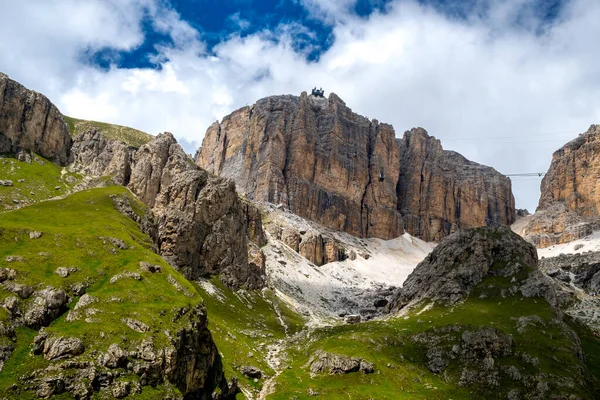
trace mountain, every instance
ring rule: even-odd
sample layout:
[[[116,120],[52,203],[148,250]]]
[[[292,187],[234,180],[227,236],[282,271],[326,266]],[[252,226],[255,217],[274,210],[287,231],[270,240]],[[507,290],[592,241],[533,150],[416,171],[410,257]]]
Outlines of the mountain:
[[[600,227],[600,196],[597,192],[597,178],[596,169],[600,167],[600,125],[592,125],[587,131],[562,147],[553,154],[552,161],[547,173],[541,182],[541,196],[535,215],[529,218],[523,229],[523,235],[539,247],[546,247],[557,244],[565,243],[588,236]]]
[[[539,264],[535,248],[502,226],[462,228],[470,223],[467,205],[484,225],[510,220],[510,181],[493,171],[442,149],[437,140],[418,128],[396,141],[390,126],[366,121],[342,107],[330,116],[339,138],[326,129],[317,135],[335,143],[357,122],[356,147],[365,164],[336,166],[338,173],[349,171],[366,178],[367,192],[359,203],[369,230],[356,235],[295,213],[287,206],[240,196],[233,181],[217,176],[195,165],[170,133],[162,133],[139,146],[94,127],[72,138],[58,110],[48,102],[44,107],[34,106],[46,98],[8,80],[17,100],[1,103],[4,121],[21,114],[21,126],[0,121],[0,142],[6,144],[0,159],[0,253],[0,392],[8,399],[58,398],[63,399],[128,398],[157,399],[258,399],[327,398],[380,399],[599,398],[600,352],[597,311],[598,265],[596,256],[556,258]],[[424,237],[440,238],[439,244],[425,242],[407,232],[387,241],[373,236],[402,232],[404,225]],[[357,207],[342,191],[336,201],[322,207]],[[56,132],[43,125],[26,123],[56,114]],[[329,108],[334,96],[304,101]],[[368,183],[368,173],[376,173],[385,164],[384,179]],[[313,157],[318,166],[331,158],[332,172],[337,155]],[[389,166],[397,167],[397,181],[387,183]],[[305,181],[305,187],[328,197],[325,190]],[[273,148],[284,129],[264,144]],[[293,111],[298,98],[284,97]],[[419,187],[418,202],[407,196]],[[306,134],[297,130],[296,140],[305,141]],[[268,126],[283,120],[270,116]],[[398,193],[407,194],[400,208]],[[452,206],[437,208],[438,200]]]
[[[478,165],[453,152],[443,151],[439,141],[419,128],[405,134],[403,139],[396,140],[393,126],[355,114],[335,93],[326,98],[303,94],[299,96],[274,96],[259,100],[254,106],[241,108],[210,127],[195,158],[196,164],[212,173],[234,180],[239,191],[251,200],[285,205],[294,213],[320,223],[332,229],[340,230],[359,237],[396,238],[405,231],[427,241],[439,240],[461,227],[472,227],[490,224],[512,224],[514,217],[514,200],[509,179],[490,168]]]

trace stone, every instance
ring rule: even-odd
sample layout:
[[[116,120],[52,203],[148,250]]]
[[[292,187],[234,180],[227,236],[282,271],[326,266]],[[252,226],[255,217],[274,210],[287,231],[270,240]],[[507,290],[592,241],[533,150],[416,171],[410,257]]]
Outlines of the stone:
[[[248,377],[249,378],[255,378],[259,379],[263,377],[263,373],[259,368],[251,366],[242,366],[240,370],[244,376]]]
[[[159,273],[163,270],[161,266],[145,262],[140,262],[139,265],[141,270],[146,272],[155,273]]]
[[[135,272],[128,271],[126,272],[120,273],[111,277],[110,282],[111,283],[116,283],[118,280],[123,279],[131,279],[139,281],[143,279],[142,278],[140,274]]]
[[[48,338],[45,340],[43,353],[46,360],[53,360],[59,358],[67,358],[76,356],[82,354],[84,351],[84,345],[80,338],[74,338],[58,336]]]
[[[112,387],[112,394],[115,398],[119,399],[124,398],[128,396],[130,392],[130,383],[126,381],[117,381]]]
[[[9,313],[13,318],[20,316],[21,314],[20,307],[19,309],[20,302],[18,298],[14,296],[8,296],[4,301],[4,307]]]
[[[4,74],[0,74],[0,122],[0,153],[16,153],[22,150],[27,150],[33,152],[61,165],[67,165],[71,159],[70,149],[72,141],[71,136],[60,112],[45,96],[27,89]]]
[[[360,358],[350,357],[326,352],[319,350],[314,354],[312,355],[309,361],[310,369],[311,374],[315,374],[327,372],[332,375],[341,374],[345,374],[355,372],[361,372],[369,374],[374,372],[374,365]]]
[[[31,328],[38,328],[42,326],[47,326],[65,311],[68,300],[66,293],[61,289],[57,289],[49,287],[35,293],[33,300],[29,302],[27,310],[23,318],[23,321],[25,325]]]
[[[146,324],[138,320],[127,318],[121,319],[128,327],[137,332],[142,333],[150,331],[150,327]]]
[[[103,366],[113,369],[121,367],[124,367],[127,361],[127,354],[124,350],[120,348],[118,344],[114,343],[109,346],[106,353],[100,355],[98,359],[98,363]]]
[[[60,276],[60,277],[65,278],[69,276],[70,272],[69,268],[64,267],[60,267],[56,269],[55,273]]]
[[[14,186],[13,183],[13,181],[9,180],[0,180],[0,186],[11,187],[9,186]]]
[[[1,283],[8,280],[13,280],[15,279],[17,274],[15,270],[14,269],[6,268],[0,268],[0,283]]]
[[[361,316],[359,315],[347,315],[344,320],[347,324],[356,324],[361,322]]]
[[[29,234],[30,239],[37,239],[42,237],[42,232],[36,231],[30,231]]]
[[[31,286],[22,284],[15,283],[11,281],[6,281],[3,285],[4,289],[12,292],[18,295],[22,299],[27,299],[33,294],[34,290]]]

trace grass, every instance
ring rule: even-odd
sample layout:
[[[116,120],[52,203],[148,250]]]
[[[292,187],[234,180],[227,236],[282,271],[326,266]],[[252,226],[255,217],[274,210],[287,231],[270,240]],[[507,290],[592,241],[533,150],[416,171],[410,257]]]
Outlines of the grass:
[[[31,163],[21,162],[12,157],[6,156],[0,156],[0,176],[4,180],[11,180],[14,186],[0,186],[0,212],[10,210],[51,198],[69,193],[73,186],[81,181],[81,177],[77,174],[70,173],[66,170],[37,155],[33,155]]]
[[[135,349],[143,339],[152,337],[157,349],[169,343],[166,331],[173,333],[188,323],[185,317],[177,320],[173,317],[179,309],[201,303],[202,299],[194,286],[152,251],[150,238],[139,230],[135,222],[115,210],[111,196],[126,197],[138,213],[147,212],[144,206],[132,197],[125,188],[113,186],[76,193],[61,200],[38,203],[25,208],[0,214],[0,264],[18,271],[16,282],[33,286],[36,290],[49,286],[63,289],[74,298],[68,307],[73,308],[78,299],[73,293],[72,286],[78,282],[88,285],[87,293],[99,300],[90,307],[96,308],[97,313],[72,322],[66,320],[67,312],[57,319],[46,329],[49,333],[81,338],[86,350],[77,360],[91,360],[115,342],[125,349]],[[50,365],[48,361],[31,353],[30,348],[35,331],[19,327],[14,351],[0,376],[0,390],[5,390],[13,384],[23,384],[16,378]],[[122,322],[121,318],[132,318],[148,324],[152,329],[145,333],[135,332]],[[154,274],[139,270],[140,260],[161,266],[163,272]],[[111,277],[126,271],[139,273],[143,279],[122,278],[111,284]],[[78,270],[63,279],[54,272],[59,267],[74,267]],[[191,298],[178,291],[167,279],[170,275],[193,296]],[[103,237],[123,240],[127,248],[119,249]],[[177,389],[165,385],[151,390],[165,395]],[[6,262],[5,257],[12,255],[22,256],[23,262]],[[42,238],[30,239],[29,231],[42,231]],[[121,370],[123,379],[134,380],[139,378]],[[0,301],[12,294],[0,287]],[[21,301],[21,309],[26,310],[31,299]],[[7,320],[8,316],[3,308],[0,320]]]
[[[103,133],[108,139],[117,140],[121,141],[129,145],[137,148],[147,143],[152,139],[152,135],[146,133],[135,129],[123,126],[101,122],[84,120],[63,116],[66,123],[72,136],[75,137],[91,129],[96,129]]]
[[[414,314],[401,318],[325,328],[314,330],[308,339],[298,339],[288,347],[289,368],[284,370],[276,379],[276,391],[267,399],[311,399],[308,390],[328,399],[474,399],[505,398],[508,391],[514,388],[522,388],[522,382],[514,382],[501,374],[500,387],[462,386],[458,384],[463,365],[453,359],[443,373],[435,374],[429,371],[426,365],[427,346],[414,341],[415,335],[427,333],[437,337],[442,346],[449,348],[460,342],[462,332],[488,326],[494,327],[514,336],[515,348],[511,356],[496,358],[497,365],[516,366],[523,375],[546,374],[550,389],[548,395],[561,393],[560,379],[567,377],[577,383],[572,391],[584,398],[597,398],[597,387],[583,385],[579,379],[584,366],[572,352],[573,342],[562,325],[554,321],[554,311],[544,299],[527,299],[515,296],[505,298],[492,296],[484,299],[472,295],[467,301],[452,308],[435,307],[418,315]],[[327,374],[311,376],[308,370],[309,357],[318,350],[360,358],[374,363],[376,372],[368,375],[360,373],[332,376]],[[600,345],[596,338],[583,336],[583,347],[588,355],[588,364],[592,373],[598,374],[597,360],[600,355]],[[531,326],[523,331],[517,330],[517,317],[539,316],[543,321],[542,325]],[[443,335],[435,332],[435,328],[456,326],[458,331]],[[537,358],[540,363],[535,367],[524,362],[521,353]],[[497,285],[500,278],[488,278],[480,286]]]
[[[203,285],[195,283],[196,288],[204,299],[209,317],[209,328],[221,354],[227,376],[237,376],[242,387],[246,390],[257,393],[262,387],[263,381],[255,382],[241,374],[240,370],[241,366],[254,366],[259,368],[267,375],[272,375],[276,372],[268,365],[265,358],[268,347],[276,342],[301,331],[305,324],[305,319],[278,299],[270,290],[266,289],[262,291],[241,291],[234,293],[226,287],[215,277]],[[214,288],[207,292],[206,286]]]

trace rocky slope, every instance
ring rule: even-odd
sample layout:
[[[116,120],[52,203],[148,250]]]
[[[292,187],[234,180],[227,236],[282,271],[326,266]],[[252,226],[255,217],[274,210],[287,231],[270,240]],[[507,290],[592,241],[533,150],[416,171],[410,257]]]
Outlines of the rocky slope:
[[[530,219],[523,232],[526,238],[540,247],[545,247],[555,244],[564,243],[584,237],[600,227],[600,196],[597,190],[597,175],[596,171],[600,166],[600,125],[592,125],[587,131],[555,152],[549,169],[541,184],[541,195],[537,211]]]
[[[152,251],[150,238],[140,231],[136,222],[118,211],[125,207],[143,216],[151,212],[123,188],[113,187],[80,192],[61,200],[43,202],[0,216],[0,350],[0,391],[9,398],[47,398],[61,395],[65,398],[89,399],[93,397],[116,398],[139,395],[151,398],[179,398],[210,399],[214,390],[216,398],[235,398],[236,383],[228,384],[224,376],[220,357],[207,326],[208,321],[202,298],[188,281]]]
[[[419,129],[408,132],[403,140],[396,142],[394,129],[389,125],[370,120],[352,112],[339,97],[332,93],[328,99],[305,94],[299,96],[275,96],[260,100],[253,106],[240,109],[209,127],[195,163],[211,172],[234,180],[239,191],[249,198],[258,201],[283,204],[293,212],[331,228],[361,237],[394,238],[406,231],[425,240],[438,240],[460,227],[471,227],[497,223],[510,224],[514,217],[514,203],[509,180],[492,169],[472,163],[455,153],[443,151],[438,141]]]
[[[431,241],[438,241],[462,227],[476,227],[486,225],[513,224],[515,216],[515,210],[510,179],[500,174],[492,168],[472,162],[455,152],[443,150],[440,141],[428,135],[425,130],[418,128],[407,132],[399,142],[401,165],[397,188],[398,208],[404,219],[406,230],[413,235]]]
[[[75,162],[70,169],[95,177],[110,176],[114,183],[128,187],[138,198],[152,209],[157,228],[156,243],[159,254],[176,267],[190,280],[208,274],[217,274],[232,287],[258,288],[264,286],[264,269],[259,265],[248,263],[248,242],[246,234],[247,219],[232,182],[211,176],[205,171],[194,165],[170,133],[160,134],[150,142],[137,149],[118,141],[108,140],[95,129],[82,134],[75,139],[73,146]]]
[[[0,73],[0,153],[16,153],[23,149],[31,151],[62,165],[66,165],[70,160],[70,151],[71,139],[69,132],[60,112],[45,96],[27,89],[4,74]]]
[[[598,344],[590,332],[565,316],[559,308],[569,299],[562,296],[558,287],[539,270],[535,248],[507,228],[484,227],[462,231],[446,237],[428,257],[416,267],[392,302],[393,313],[387,319],[313,330],[309,335],[290,338],[281,372],[272,382],[273,398],[289,398],[307,396],[319,396],[323,398],[342,398],[350,393],[353,399],[391,398],[400,393],[411,399],[547,399],[590,399],[598,397],[597,364]]]

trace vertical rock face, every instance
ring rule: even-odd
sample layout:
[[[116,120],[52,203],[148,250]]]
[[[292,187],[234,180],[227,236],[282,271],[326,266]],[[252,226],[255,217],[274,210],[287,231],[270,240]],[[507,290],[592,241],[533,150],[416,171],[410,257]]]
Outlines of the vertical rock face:
[[[515,213],[510,180],[492,169],[469,161],[456,153],[444,151],[439,142],[420,128],[407,132],[403,140],[396,141],[393,127],[355,114],[334,93],[327,99],[304,94],[300,96],[278,96],[262,99],[253,106],[240,109],[209,128],[196,158],[196,163],[211,172],[234,180],[242,193],[253,200],[285,204],[292,212],[331,228],[362,237],[394,238],[406,231],[427,240],[439,240],[460,227],[473,227],[491,224],[511,224]]]
[[[149,143],[137,149],[126,146],[118,142],[106,140],[101,134],[93,130],[76,137],[73,149],[76,162],[71,168],[96,176],[111,175],[114,182],[127,186],[136,196],[152,209],[157,227],[157,251],[172,265],[176,267],[190,280],[206,274],[218,274],[225,283],[232,287],[258,288],[264,286],[264,266],[248,263],[247,223],[252,219],[254,235],[261,235],[262,229],[255,220],[257,216],[244,209],[237,195],[234,182],[213,176],[194,165],[170,133],[161,134]]]
[[[59,110],[44,96],[36,92],[27,89],[0,72],[0,153],[16,152],[21,149],[29,150],[62,165],[66,165],[70,160],[71,136]]]
[[[587,236],[600,225],[600,188],[596,170],[600,165],[600,125],[592,125],[586,133],[580,135],[554,153],[550,167],[541,184],[541,197],[535,214],[531,217],[523,232],[526,238],[540,247],[545,247],[555,244],[564,243]]]
[[[413,235],[429,241],[438,241],[462,227],[473,227],[502,224],[509,225],[514,222],[515,208],[510,179],[500,174],[492,168],[472,162],[455,152],[443,150],[439,140],[431,136],[422,128],[417,128],[407,132],[399,142],[401,163],[397,189],[398,201],[398,208],[404,219],[406,230]]]
[[[357,236],[371,236],[385,238],[395,237],[403,233],[401,217],[397,211],[395,190],[399,165],[399,150],[395,143],[395,134],[391,126],[367,119],[352,112],[339,97],[332,93],[328,99],[309,96],[305,92],[300,96],[278,96],[262,99],[253,106],[240,109],[208,129],[202,147],[196,156],[196,163],[210,172],[235,180],[239,191],[253,200],[284,204],[296,214],[319,222],[333,229],[345,231]],[[385,179],[379,179],[381,172]]]

